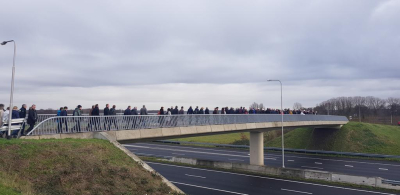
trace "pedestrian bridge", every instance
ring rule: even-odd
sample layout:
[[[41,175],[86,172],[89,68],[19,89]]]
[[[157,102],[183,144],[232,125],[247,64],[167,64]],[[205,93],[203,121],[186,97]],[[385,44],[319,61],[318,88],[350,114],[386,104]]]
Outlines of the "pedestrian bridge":
[[[26,138],[35,139],[46,139],[53,138],[57,139],[70,138],[99,138],[101,132],[116,141],[123,142],[130,142],[142,140],[153,140],[171,138],[195,136],[232,133],[237,132],[250,132],[250,164],[264,165],[263,150],[264,145],[263,138],[263,132],[280,129],[282,124],[281,119],[281,115],[269,114],[248,114],[246,115],[149,115],[143,116],[139,115],[121,116],[66,116],[62,117],[58,116],[50,117],[38,123],[32,131],[28,133]],[[283,125],[285,129],[291,129],[301,127],[328,128],[340,128],[341,125],[348,123],[348,119],[343,116],[321,115],[283,115]]]

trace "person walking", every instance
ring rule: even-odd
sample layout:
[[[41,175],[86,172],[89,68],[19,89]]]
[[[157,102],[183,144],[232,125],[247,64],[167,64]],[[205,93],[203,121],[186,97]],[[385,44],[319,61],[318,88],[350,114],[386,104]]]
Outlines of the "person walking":
[[[116,113],[116,105],[113,105],[111,109],[109,110],[110,120],[109,119],[110,124],[110,128],[111,130],[111,125],[114,124],[116,130],[118,130],[117,120]]]
[[[62,123],[61,118],[57,118],[56,120],[57,122],[57,130],[58,128],[57,132],[60,133],[62,132],[61,127],[62,129]],[[61,112],[62,112],[64,108],[63,107],[59,107],[61,108],[57,111],[57,117],[60,117],[61,116]]]
[[[208,107],[206,107],[205,112],[205,114],[210,114]]]
[[[33,130],[34,126],[37,121],[38,117],[36,110],[36,106],[34,103],[29,110],[28,113],[28,118],[27,122],[30,127],[29,127],[27,131],[28,133]]]
[[[24,136],[25,125],[26,113],[26,106],[27,108],[26,104],[23,104],[20,109],[19,112],[20,118],[23,118],[24,120],[21,130],[21,131],[20,135],[23,136]]]
[[[62,117],[61,119],[61,123],[60,128],[62,132],[62,123],[64,123],[66,128],[65,127],[65,132],[68,132],[68,117],[67,119],[68,113],[68,108],[66,105],[62,111],[61,110],[60,116]]]
[[[140,115],[148,115],[147,110],[144,104],[140,111]]]
[[[71,129],[73,130],[71,131],[80,132],[81,132],[80,124],[81,118],[80,119],[82,106],[80,105],[78,105],[73,112],[74,119],[75,123],[75,127]]]
[[[185,111],[184,112],[184,107],[182,106],[178,113],[178,114],[183,115]]]
[[[173,115],[177,115],[179,112],[178,107],[177,105],[173,111],[171,111]]]
[[[93,123],[90,125],[92,126],[94,122],[95,130],[96,131],[100,129],[100,118],[97,116],[101,116],[100,115],[99,105],[97,104],[96,104],[93,109],[92,112],[92,117],[93,115],[92,121]]]
[[[132,117],[132,128],[135,129],[137,125],[138,121],[138,117],[137,116],[133,116],[135,117]],[[138,112],[137,107],[134,107],[131,111],[131,115],[138,115]]]
[[[164,115],[165,114],[164,111],[164,107],[161,107],[158,113],[158,115]],[[160,116],[158,116],[158,122],[160,125],[160,127],[164,119],[164,117]]]
[[[193,114],[193,111],[192,106],[190,106],[187,112],[187,114]]]
[[[14,106],[11,113],[12,117],[12,119],[19,119],[20,117],[19,113],[18,108],[17,106]],[[18,134],[19,130],[13,130],[11,134],[14,138],[16,138]]]
[[[104,115],[104,129],[106,130],[110,130],[109,116],[109,104],[106,104],[106,106],[103,111]]]
[[[126,125],[125,126],[126,129],[128,129],[130,125],[130,120],[132,119],[128,116],[132,114],[131,111],[131,106],[128,106],[126,110],[124,112],[124,120]]]
[[[199,114],[199,109],[197,105],[193,113],[194,114]]]

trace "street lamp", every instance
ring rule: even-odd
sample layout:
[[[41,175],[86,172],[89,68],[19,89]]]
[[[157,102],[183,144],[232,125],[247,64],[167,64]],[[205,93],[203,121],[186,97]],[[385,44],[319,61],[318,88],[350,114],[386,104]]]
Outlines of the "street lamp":
[[[282,167],[285,168],[284,161],[284,138],[283,123],[283,109],[282,94],[282,82],[279,80],[267,80],[268,82],[275,81],[279,82],[281,86],[281,119],[282,135]]]
[[[10,98],[9,115],[8,134],[8,136],[11,136],[11,122],[12,116],[13,100],[14,84],[15,66],[16,48],[16,44],[14,40],[9,40],[11,41],[4,41],[0,44],[2,45],[6,45],[9,42],[13,42],[14,44],[14,51],[13,62],[12,73],[11,90]]]

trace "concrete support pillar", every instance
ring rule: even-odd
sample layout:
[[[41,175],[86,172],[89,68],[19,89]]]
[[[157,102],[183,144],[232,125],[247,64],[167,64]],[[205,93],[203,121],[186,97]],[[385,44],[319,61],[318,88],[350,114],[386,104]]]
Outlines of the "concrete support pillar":
[[[250,164],[253,165],[264,165],[264,150],[263,133],[261,132],[250,132]]]

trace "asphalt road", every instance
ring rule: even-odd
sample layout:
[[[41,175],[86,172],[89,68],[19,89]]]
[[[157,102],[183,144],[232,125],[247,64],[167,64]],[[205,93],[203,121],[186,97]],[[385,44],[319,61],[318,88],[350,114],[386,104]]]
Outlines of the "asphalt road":
[[[301,154],[285,154],[285,166],[292,168],[319,170],[356,175],[363,176],[376,176],[393,180],[400,180],[400,163],[398,162],[382,161],[346,158],[319,156],[313,156]],[[165,156],[170,157],[174,156],[226,162],[249,163],[249,152],[245,150],[216,148],[208,148],[154,143],[136,143],[134,144],[125,144],[124,146],[135,154],[140,155]],[[271,152],[265,152],[265,165],[278,167],[282,165],[281,153]]]
[[[188,167],[149,162],[146,162],[153,168],[186,193],[192,195],[230,195],[234,194],[239,195],[263,195],[268,194],[281,195],[312,194],[335,195],[351,195],[388,195],[392,193],[385,193],[366,190],[341,187],[318,184],[281,179],[257,176],[219,171]]]

